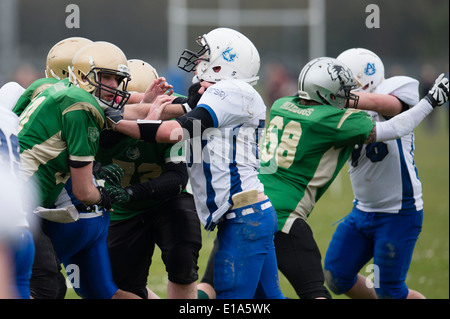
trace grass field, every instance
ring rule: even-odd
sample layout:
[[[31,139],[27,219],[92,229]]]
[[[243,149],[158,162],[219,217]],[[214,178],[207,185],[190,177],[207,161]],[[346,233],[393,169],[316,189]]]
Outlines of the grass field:
[[[407,283],[410,288],[417,290],[430,299],[449,299],[449,149],[448,108],[435,110],[436,122],[432,131],[428,129],[429,118],[415,130],[416,140],[416,149],[415,156],[419,177],[423,183],[424,203],[424,218],[423,229],[416,246],[407,279]],[[345,167],[329,190],[318,203],[309,219],[315,238],[324,257],[329,242],[336,226],[332,225],[350,212],[352,206],[353,194],[347,172],[347,167]],[[166,293],[167,277],[164,266],[160,259],[160,250],[155,250],[153,261],[148,280],[148,286],[161,297],[165,299]],[[199,275],[203,275],[211,247],[216,234],[203,232],[203,246],[200,252],[199,265]],[[281,287],[286,297],[298,298],[295,292],[286,279],[281,275]],[[72,289],[68,289],[66,299],[78,298]],[[345,298],[345,297],[333,295],[333,298]]]

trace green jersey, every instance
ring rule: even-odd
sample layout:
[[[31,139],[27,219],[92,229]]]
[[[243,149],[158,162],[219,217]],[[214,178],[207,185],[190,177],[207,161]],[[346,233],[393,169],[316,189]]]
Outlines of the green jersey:
[[[104,113],[93,96],[82,89],[73,86],[70,82],[64,80],[53,85],[35,97],[22,113],[20,117],[19,128],[20,155],[22,166],[22,174],[26,179],[33,178],[38,182],[41,192],[41,205],[48,207],[53,204],[70,176],[69,159],[75,161],[93,161],[98,149],[99,134],[105,123]]]
[[[324,193],[338,174],[352,152],[355,145],[364,143],[368,137],[375,124],[367,113],[352,109],[341,110],[330,105],[301,105],[298,97],[292,96],[276,100],[270,111],[270,119],[261,148],[261,165],[259,177],[264,186],[265,192],[273,204],[277,212],[279,230],[288,233],[295,218],[307,218],[313,209],[315,204]]]
[[[13,107],[13,112],[19,117],[23,111],[28,105],[35,97],[46,89],[59,81],[59,80],[52,78],[42,78],[35,81],[26,89],[18,100],[14,108]]]
[[[122,186],[124,187],[144,182],[158,177],[165,172],[165,163],[171,161],[176,162],[185,160],[181,156],[184,148],[178,143],[174,145],[170,144],[150,143],[145,142],[111,131],[106,131],[102,133],[100,148],[96,158],[102,165],[114,163],[120,166],[124,171],[124,177],[122,181]],[[165,198],[164,200],[150,200],[138,201],[122,204],[117,203],[113,204],[113,210],[110,214],[112,220],[119,220],[126,219],[147,211],[152,208],[156,207],[170,200]]]

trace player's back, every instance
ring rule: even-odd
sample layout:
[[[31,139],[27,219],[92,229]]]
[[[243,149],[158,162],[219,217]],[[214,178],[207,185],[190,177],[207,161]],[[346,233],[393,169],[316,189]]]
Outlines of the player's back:
[[[46,89],[59,81],[54,78],[40,78],[33,82],[23,93],[18,100],[16,104],[13,109],[13,112],[19,117],[23,111],[34,98]]]
[[[282,212],[287,217],[293,211],[304,218],[311,212],[316,202],[326,190],[337,175],[351,153],[353,146],[366,140],[373,126],[373,122],[365,112],[360,112],[353,109],[342,110],[328,105],[302,105],[298,97],[294,96],[279,99],[273,105],[270,114],[270,120],[262,146],[261,155],[261,166],[259,178],[263,182],[266,193],[273,203],[278,213]],[[284,224],[282,219],[280,225]]]
[[[104,113],[92,95],[81,89],[74,86],[67,81],[61,81],[41,93],[28,105],[20,116],[19,131],[19,136],[22,165],[21,174],[26,180],[37,173],[43,196],[44,205],[51,205],[69,177],[69,170],[68,159],[71,154],[79,157],[88,156],[93,158],[98,148],[98,139],[99,133],[104,124]]]

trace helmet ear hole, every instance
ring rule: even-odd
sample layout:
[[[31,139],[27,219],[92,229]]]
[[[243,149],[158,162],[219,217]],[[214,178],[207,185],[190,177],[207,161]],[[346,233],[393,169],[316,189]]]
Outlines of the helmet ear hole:
[[[221,68],[221,66],[216,66],[212,68],[215,73],[216,73],[220,72]]]

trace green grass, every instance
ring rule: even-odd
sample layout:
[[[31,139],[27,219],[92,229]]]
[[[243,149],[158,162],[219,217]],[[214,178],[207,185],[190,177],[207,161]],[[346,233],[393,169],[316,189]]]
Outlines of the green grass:
[[[411,266],[407,278],[407,283],[410,288],[420,292],[430,299],[449,299],[449,293],[449,152],[448,109],[439,109],[435,111],[436,121],[434,132],[430,132],[426,126],[431,122],[424,122],[415,130],[416,140],[416,149],[415,156],[419,177],[423,183],[424,203],[424,220],[422,232],[416,245]],[[353,194],[347,172],[347,167],[344,168],[329,190],[317,204],[309,219],[315,238],[324,257],[329,242],[336,226],[332,225],[349,213],[352,207]],[[167,275],[160,257],[160,251],[156,248],[148,280],[148,286],[162,298],[166,297]],[[199,265],[199,275],[203,275],[216,232],[209,233],[203,232],[203,246],[200,252]],[[285,296],[293,298],[299,298],[286,279],[280,274],[280,283]],[[65,298],[78,298],[71,288]],[[345,298],[347,297],[333,295],[333,298]]]

